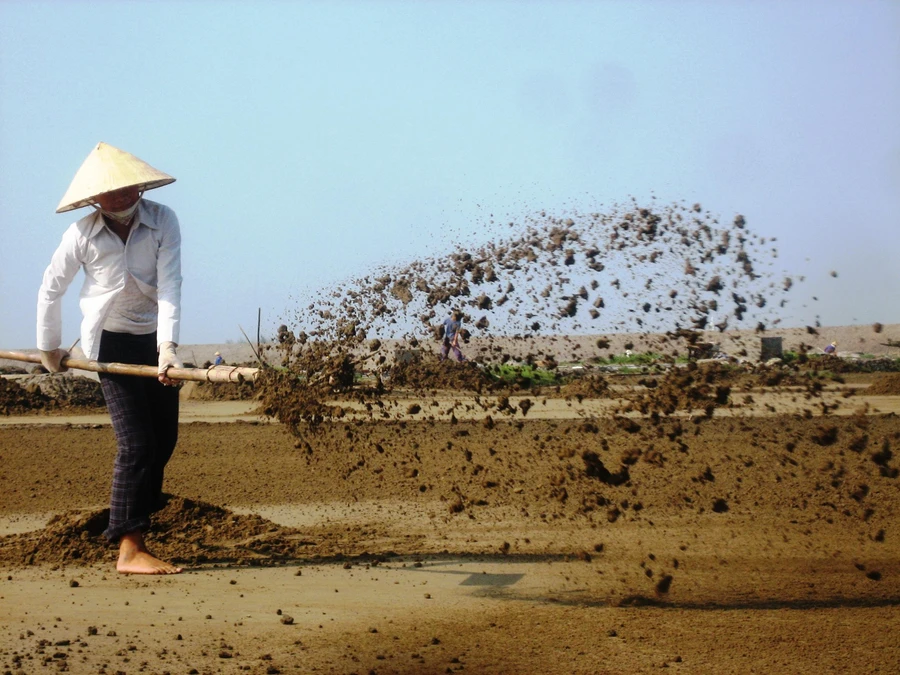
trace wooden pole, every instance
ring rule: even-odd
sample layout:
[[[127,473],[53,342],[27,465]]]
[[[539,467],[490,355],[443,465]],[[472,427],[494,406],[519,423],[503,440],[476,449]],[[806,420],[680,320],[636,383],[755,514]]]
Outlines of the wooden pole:
[[[246,381],[255,381],[260,369],[247,367],[217,366],[208,369],[198,368],[168,368],[167,376],[174,380],[224,383],[222,382],[240,383]],[[67,356],[62,359],[61,364],[65,367],[94,372],[158,378],[158,370],[156,366],[101,362]],[[0,350],[0,359],[6,359],[41,364],[40,355],[22,352]]]

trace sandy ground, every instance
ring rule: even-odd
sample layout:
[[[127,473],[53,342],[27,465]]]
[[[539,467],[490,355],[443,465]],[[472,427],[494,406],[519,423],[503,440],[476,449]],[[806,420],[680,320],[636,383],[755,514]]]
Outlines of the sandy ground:
[[[351,416],[304,440],[255,415],[252,402],[184,401],[179,446],[167,472],[167,492],[218,506],[235,527],[226,536],[207,514],[185,522],[182,534],[159,533],[150,543],[188,566],[184,574],[167,578],[121,577],[113,571],[114,552],[86,533],[64,541],[68,552],[51,543],[50,516],[104,507],[116,442],[104,416],[28,416],[0,419],[0,626],[0,672],[153,673],[642,673],[665,668],[694,673],[895,672],[900,658],[900,563],[898,459],[900,395],[865,396],[865,386],[877,375],[830,386],[813,401],[801,389],[755,390],[750,401],[705,416],[682,411],[656,422],[636,414],[612,416],[609,400],[553,398],[487,426],[481,408],[437,395],[428,413],[375,422]],[[99,552],[91,563],[74,558],[74,550]],[[413,398],[398,397],[395,408],[403,410]]]

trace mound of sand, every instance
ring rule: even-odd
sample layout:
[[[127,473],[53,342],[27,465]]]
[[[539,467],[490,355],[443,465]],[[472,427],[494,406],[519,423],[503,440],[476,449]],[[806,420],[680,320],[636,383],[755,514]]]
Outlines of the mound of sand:
[[[7,415],[32,412],[67,411],[74,409],[96,410],[106,408],[99,381],[69,372],[56,374],[42,374],[16,380],[0,378],[0,411]]]
[[[260,394],[256,383],[248,381],[238,383],[190,382],[183,384],[181,398],[189,398],[194,400],[213,401],[253,400]]]
[[[44,410],[51,406],[51,400],[35,388],[23,388],[18,382],[4,378],[0,378],[0,413],[7,415],[15,415]]]
[[[26,389],[39,389],[42,394],[55,402],[56,406],[60,408],[105,408],[105,401],[99,381],[95,379],[83,376],[71,371],[64,373],[37,375],[20,381]]]
[[[202,502],[165,494],[163,508],[154,515],[152,530],[147,535],[147,544],[156,555],[173,562],[194,565],[206,562],[252,563],[259,564],[279,559],[298,557],[306,544],[293,529],[280,527],[256,515],[237,515],[226,509]],[[103,560],[114,560],[116,548],[107,544],[103,533],[108,524],[109,509],[88,512],[72,511],[53,517],[42,530],[4,538],[0,552],[0,562],[7,564],[89,564]]]
[[[900,395],[900,374],[892,373],[880,375],[866,390],[866,395]]]

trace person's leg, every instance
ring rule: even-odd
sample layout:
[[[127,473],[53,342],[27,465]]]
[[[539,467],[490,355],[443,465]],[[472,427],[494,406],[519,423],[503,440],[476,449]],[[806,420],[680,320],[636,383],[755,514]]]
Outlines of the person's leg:
[[[460,362],[464,361],[464,357],[461,351],[458,346],[453,346],[453,351],[456,358],[458,362]]]
[[[448,356],[451,347],[448,339],[444,339],[442,345],[441,352],[440,361],[444,361]]]
[[[110,520],[106,535],[111,542],[119,541],[120,553],[116,568],[123,573],[159,574],[180,572],[179,568],[164,562],[151,555],[144,544],[143,533],[150,525],[150,514],[158,507],[162,470],[172,451],[173,444],[160,450],[152,401],[153,397],[148,394],[147,379],[135,376],[101,374],[101,383],[118,444],[118,450],[114,465],[110,504]],[[100,360],[151,365],[155,360],[155,337],[122,335],[104,332],[101,344]],[[156,380],[149,380],[155,384],[163,388]],[[159,467],[161,454],[165,459]]]
[[[143,383],[136,377],[118,375],[100,374],[101,384],[117,441],[117,454],[114,463],[110,507],[110,520],[106,535],[110,541],[116,541],[122,534],[138,529],[146,529],[150,526],[149,512],[146,507],[147,479],[155,446]]]
[[[156,441],[155,452],[151,459],[151,464],[148,476],[148,485],[151,513],[163,508],[162,493],[164,470],[173,453],[178,436],[179,400],[179,389],[175,387],[166,387],[156,380],[144,377],[150,416]]]

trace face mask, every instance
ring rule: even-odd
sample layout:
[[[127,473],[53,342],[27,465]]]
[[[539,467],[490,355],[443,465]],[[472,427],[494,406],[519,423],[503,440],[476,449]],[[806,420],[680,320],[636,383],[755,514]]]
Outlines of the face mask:
[[[140,202],[140,197],[132,206],[125,210],[112,212],[101,209],[100,208],[101,214],[121,224],[124,224],[130,221]]]

